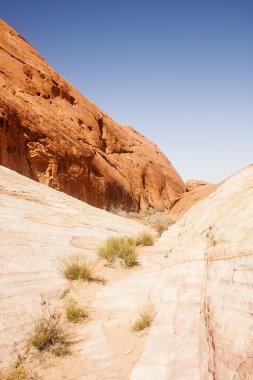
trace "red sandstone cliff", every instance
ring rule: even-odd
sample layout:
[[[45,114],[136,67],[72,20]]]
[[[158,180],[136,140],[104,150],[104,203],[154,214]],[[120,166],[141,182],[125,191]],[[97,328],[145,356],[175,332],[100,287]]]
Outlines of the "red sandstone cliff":
[[[0,19],[0,164],[31,178],[96,206],[109,208],[118,207],[136,210],[148,207],[169,207],[184,191],[184,183],[164,154],[150,141],[130,127],[117,124],[110,117],[81,94],[55,71],[31,46],[25,39]]]
[[[200,180],[190,180],[185,183],[186,192],[181,195],[179,199],[175,201],[170,210],[170,215],[178,219],[189,209],[196,203],[206,198],[214,191],[218,188],[219,184],[211,184],[206,181]]]

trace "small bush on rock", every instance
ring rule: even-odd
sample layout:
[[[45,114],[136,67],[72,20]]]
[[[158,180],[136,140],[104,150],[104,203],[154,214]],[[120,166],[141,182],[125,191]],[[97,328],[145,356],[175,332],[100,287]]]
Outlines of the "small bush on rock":
[[[154,240],[153,236],[149,233],[144,231],[138,234],[136,240],[136,245],[148,246],[152,246],[154,244]]]
[[[0,373],[0,380],[28,380],[27,374],[23,366],[21,365],[15,365],[9,369],[3,372],[6,372],[4,373]]]
[[[165,231],[172,225],[176,223],[176,221],[170,217],[160,217],[156,218],[152,218],[154,219],[150,221],[150,223],[157,232],[159,236]]]
[[[139,313],[139,315],[132,327],[132,330],[135,331],[140,331],[150,326],[154,318],[155,313],[154,312],[154,307],[153,305],[149,300],[142,308]]]
[[[126,267],[131,267],[137,264],[137,256],[135,239],[131,237],[110,237],[105,241],[104,245],[100,246],[98,250],[98,256],[105,259],[110,263],[114,263],[116,259],[121,259]]]
[[[60,265],[60,269],[62,273],[65,278],[72,281],[75,280],[79,280],[91,282],[91,281],[100,282],[104,284],[105,280],[95,275],[96,263],[88,260],[85,256],[77,255],[72,255],[61,260]]]
[[[55,356],[63,356],[70,353],[70,335],[65,330],[60,321],[59,316],[51,315],[47,316],[43,316],[35,322],[33,331],[30,340],[31,345],[39,351],[43,351],[47,350],[55,354]]]
[[[79,306],[72,300],[70,300],[68,304],[66,306],[66,312],[67,320],[70,322],[75,323],[79,323],[83,321],[84,319],[88,318],[88,314],[87,310],[83,307]]]

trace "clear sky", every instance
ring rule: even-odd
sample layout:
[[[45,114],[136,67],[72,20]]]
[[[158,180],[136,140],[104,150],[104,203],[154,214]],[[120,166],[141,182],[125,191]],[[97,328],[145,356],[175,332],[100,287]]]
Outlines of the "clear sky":
[[[68,1],[50,0],[8,0],[1,3],[0,16],[26,38],[53,67],[91,100],[102,108],[120,123],[130,124],[158,145],[168,157],[185,181],[190,178],[206,179],[212,182],[218,182],[239,169],[253,162],[253,0],[76,0]]]

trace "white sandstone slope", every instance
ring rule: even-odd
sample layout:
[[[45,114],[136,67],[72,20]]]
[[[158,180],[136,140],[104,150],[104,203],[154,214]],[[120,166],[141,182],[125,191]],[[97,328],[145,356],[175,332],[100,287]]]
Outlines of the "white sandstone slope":
[[[0,363],[10,361],[15,358],[20,351],[26,335],[31,330],[31,322],[41,311],[41,305],[47,302],[51,305],[57,304],[66,286],[67,282],[61,277],[58,267],[58,261],[60,257],[73,253],[84,253],[91,257],[96,257],[95,253],[99,244],[109,236],[123,234],[129,234],[133,235],[145,229],[143,225],[98,209],[18,174],[0,165],[0,241],[1,245],[0,258]]]
[[[213,193],[206,199],[192,207],[168,232],[164,233],[155,248],[157,253],[167,256],[166,262],[160,276],[163,287],[157,307],[157,314],[152,326],[143,351],[132,372],[131,380],[169,380],[253,380],[253,164],[228,179]]]
[[[42,372],[42,379],[97,380],[253,380],[253,164],[229,178],[211,195],[191,208],[177,223],[164,233],[155,246],[142,248],[140,265],[128,272],[121,278],[111,281],[96,292],[90,306],[92,311],[91,320],[79,327],[78,339],[74,346],[74,355],[63,359],[57,365]],[[1,262],[0,293],[1,308],[0,327],[1,337],[0,354],[2,359],[20,349],[12,344],[16,341],[20,343],[31,326],[30,321],[40,310],[40,302],[45,298],[54,306],[66,284],[57,271],[57,258],[64,254],[78,251],[93,255],[99,242],[112,234],[134,234],[143,229],[143,225],[113,215],[87,205],[66,195],[39,184],[0,166]],[[131,332],[131,325],[139,308],[148,298],[155,305],[156,315],[150,329],[140,333]]]

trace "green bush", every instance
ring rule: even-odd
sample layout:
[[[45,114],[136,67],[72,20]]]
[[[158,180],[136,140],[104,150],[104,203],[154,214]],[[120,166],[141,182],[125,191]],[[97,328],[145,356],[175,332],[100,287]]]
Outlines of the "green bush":
[[[68,304],[66,306],[66,310],[65,308],[67,319],[68,321],[74,323],[79,323],[83,321],[84,319],[88,318],[88,314],[87,310],[83,307],[78,306],[73,300],[70,300]]]
[[[136,245],[148,246],[152,246],[154,243],[154,239],[152,235],[148,232],[145,232],[145,231],[138,234],[136,240]]]
[[[30,339],[30,344],[34,347],[39,351],[43,351],[47,350],[52,352],[57,356],[62,356],[70,353],[69,344],[70,346],[70,335],[66,332],[64,328],[60,322],[59,316],[50,315],[48,316],[42,316],[39,320],[35,322],[34,330]]]
[[[126,267],[130,267],[134,266],[137,262],[137,256],[135,239],[131,237],[110,237],[105,241],[104,245],[100,246],[98,250],[98,256],[105,259],[110,263],[113,263],[117,259],[121,259]]]

